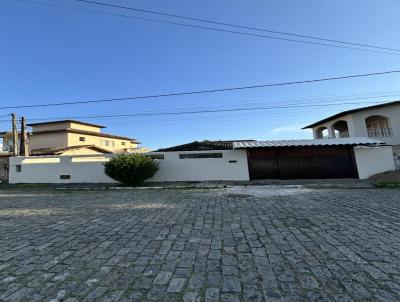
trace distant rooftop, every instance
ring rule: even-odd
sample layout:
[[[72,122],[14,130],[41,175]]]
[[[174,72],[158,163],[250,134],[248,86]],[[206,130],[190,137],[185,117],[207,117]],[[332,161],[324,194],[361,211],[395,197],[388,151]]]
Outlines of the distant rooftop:
[[[79,121],[75,120],[68,119],[66,120],[62,120],[43,122],[34,123],[30,123],[26,126],[31,126],[48,125],[53,124],[66,123],[66,122],[79,124],[89,126],[100,128],[106,128],[106,127],[102,125],[94,124],[86,122]]]
[[[376,109],[398,104],[400,104],[400,100],[396,100],[398,101],[394,101],[365,107],[358,108],[341,112],[319,121],[304,127],[301,129],[305,129],[312,128],[319,125],[334,119],[336,119],[346,115],[365,110]]]
[[[112,152],[100,147],[93,145],[79,145],[77,146],[56,147],[55,147],[35,149],[31,150],[31,155],[36,155],[34,156],[43,155],[59,155],[67,151],[74,150],[85,149],[90,149],[96,151],[100,153],[111,154]]]
[[[228,150],[233,149],[233,143],[236,142],[255,141],[253,140],[219,140],[215,141],[205,140],[203,141],[196,141],[186,144],[184,144],[167,148],[156,150],[156,152],[160,152],[181,151],[197,151],[218,150]]]

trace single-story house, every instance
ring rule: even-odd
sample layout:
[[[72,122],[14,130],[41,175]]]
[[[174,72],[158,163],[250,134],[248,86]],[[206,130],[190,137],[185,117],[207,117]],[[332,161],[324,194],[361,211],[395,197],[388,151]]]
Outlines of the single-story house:
[[[156,175],[148,181],[158,182],[169,181],[245,181],[259,179],[312,179],[335,178],[358,178],[363,179],[375,174],[395,169],[392,147],[380,141],[368,138],[347,138],[299,140],[263,141],[246,140],[238,141],[205,141],[186,144],[158,150],[145,154],[157,160],[160,168]],[[66,156],[58,155],[27,157],[10,157],[10,183],[77,183],[81,182],[92,183],[100,183],[113,182],[104,173],[103,164],[111,158],[112,154],[93,154],[84,156],[74,155]]]
[[[395,169],[394,160],[392,154],[392,147],[374,139],[354,137],[356,138],[297,140],[262,141],[247,140],[237,141],[210,141],[196,142],[158,150],[149,154],[160,160],[160,170],[152,180],[157,181],[235,180],[272,179],[312,179],[335,178],[366,178],[377,173]]]

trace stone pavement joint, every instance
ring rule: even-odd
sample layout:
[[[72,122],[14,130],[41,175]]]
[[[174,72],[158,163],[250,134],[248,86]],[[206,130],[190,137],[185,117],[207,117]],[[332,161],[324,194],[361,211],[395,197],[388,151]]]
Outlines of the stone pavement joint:
[[[256,188],[241,188],[239,193],[223,188],[214,189],[124,190],[98,190],[84,191],[60,190],[30,191],[26,189],[0,190],[0,301],[43,301],[62,302],[97,301],[117,302],[146,301],[230,301],[400,301],[400,190],[365,189],[341,189],[267,186]]]

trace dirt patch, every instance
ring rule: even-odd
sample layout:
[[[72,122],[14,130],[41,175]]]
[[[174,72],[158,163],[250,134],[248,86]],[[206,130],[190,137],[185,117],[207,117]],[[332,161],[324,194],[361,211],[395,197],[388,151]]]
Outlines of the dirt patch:
[[[398,170],[396,171],[389,171],[381,173],[374,175],[369,178],[368,179],[369,182],[375,184],[382,184],[387,183],[396,184],[400,184],[400,171]]]
[[[250,186],[246,187],[240,186],[235,186],[226,188],[223,192],[229,196],[232,196],[245,198],[250,196],[255,197],[265,197],[280,196],[284,196],[300,194],[310,192],[313,190],[302,186],[287,186],[289,187],[282,186],[278,186],[268,185],[266,186]]]

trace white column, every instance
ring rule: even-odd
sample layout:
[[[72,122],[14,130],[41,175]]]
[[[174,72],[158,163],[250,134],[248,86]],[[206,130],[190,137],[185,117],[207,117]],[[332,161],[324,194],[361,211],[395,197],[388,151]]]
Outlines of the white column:
[[[330,125],[326,128],[328,128],[329,136],[329,138],[335,138],[334,128],[333,125]]]

